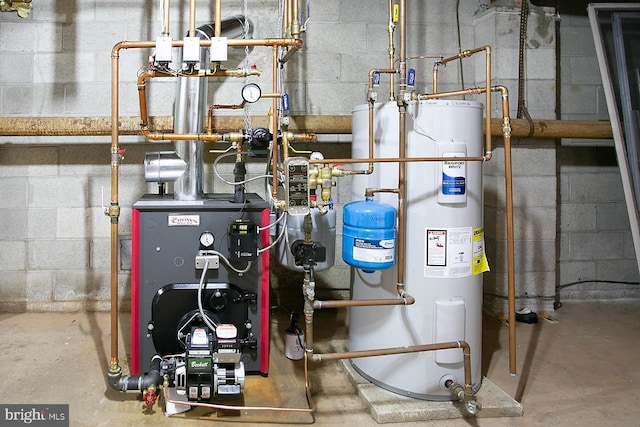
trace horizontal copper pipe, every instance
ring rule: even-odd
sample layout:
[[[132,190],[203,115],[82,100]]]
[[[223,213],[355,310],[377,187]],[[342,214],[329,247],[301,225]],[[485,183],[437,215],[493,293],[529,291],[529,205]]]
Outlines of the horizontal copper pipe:
[[[461,348],[463,352],[465,391],[472,393],[472,388],[470,352],[470,346],[464,341],[449,342],[400,347],[381,349],[355,351],[331,353],[314,353],[312,359],[315,362],[343,359],[350,359],[364,357],[372,357],[388,355],[401,354],[440,350],[456,348]]]
[[[336,164],[344,164],[365,163],[369,162],[378,163],[395,163],[430,162],[453,161],[484,161],[485,157],[408,157],[399,157],[397,158],[378,158],[372,159],[362,158],[358,159],[348,158],[310,160],[310,164],[325,164],[328,162]]]
[[[230,47],[238,47],[273,46],[289,46],[298,49],[302,47],[303,43],[301,39],[286,38],[282,39],[278,38],[267,38],[263,39],[228,39],[226,44]],[[121,41],[114,46],[112,52],[118,52],[119,50],[137,48],[156,48],[156,41]],[[172,47],[184,47],[184,40],[178,40],[172,40]],[[199,47],[207,47],[211,46],[211,40],[200,40]]]
[[[314,309],[328,309],[337,308],[358,307],[379,306],[392,305],[412,305],[416,300],[412,297],[407,295],[406,298],[375,299],[357,300],[336,300],[322,301],[318,300],[314,301]]]
[[[111,117],[0,117],[0,136],[14,136],[18,137],[35,136],[102,136],[111,134]],[[533,120],[533,133],[531,138],[548,139],[568,138],[583,139],[613,139],[610,121],[545,120]],[[290,117],[291,122],[288,129],[295,132],[313,132],[319,134],[348,134],[352,132],[351,115],[295,115]],[[216,116],[212,127],[220,132],[231,132],[244,127],[243,116]],[[119,135],[140,135],[140,117],[119,117]],[[172,116],[150,116],[149,121],[150,127],[168,133],[172,132],[173,120]],[[511,119],[512,138],[526,138],[530,131],[530,123],[524,119]],[[491,136],[502,136],[502,119],[491,119]],[[268,116],[255,115],[252,119],[252,123],[267,123]]]

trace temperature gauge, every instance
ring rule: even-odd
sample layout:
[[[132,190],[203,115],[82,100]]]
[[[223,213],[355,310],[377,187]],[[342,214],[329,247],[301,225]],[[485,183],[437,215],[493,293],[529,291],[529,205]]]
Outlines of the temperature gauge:
[[[213,233],[209,232],[210,231],[206,231],[201,234],[199,241],[200,241],[201,250],[202,249],[210,249],[213,245],[215,241],[215,237],[214,237]]]
[[[255,103],[260,99],[261,95],[261,89],[257,84],[253,83],[249,83],[242,88],[242,97],[245,102],[251,103]]]

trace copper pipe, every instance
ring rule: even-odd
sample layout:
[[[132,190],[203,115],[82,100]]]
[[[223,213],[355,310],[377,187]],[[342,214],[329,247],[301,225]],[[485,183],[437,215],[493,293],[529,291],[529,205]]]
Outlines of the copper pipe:
[[[312,361],[317,362],[341,359],[348,359],[364,357],[372,357],[388,355],[402,354],[429,351],[433,351],[457,348],[461,348],[463,352],[465,391],[473,393],[470,356],[471,354],[470,346],[464,341],[449,342],[400,347],[380,349],[333,353],[313,354]]]
[[[287,46],[301,48],[303,43],[301,39],[283,38],[284,39],[274,38],[264,38],[262,39],[228,39],[227,42],[228,46],[232,47],[273,46]],[[154,41],[121,41],[113,48],[118,50],[136,48],[155,48],[156,42]],[[172,40],[172,47],[184,47],[184,40]],[[207,47],[211,46],[211,40],[200,40],[200,47]]]
[[[456,55],[442,59],[434,64],[433,75],[433,80],[434,92],[437,92],[437,66],[444,65],[449,62],[460,59],[469,57],[478,52],[485,51],[485,66],[486,84],[482,91],[478,88],[472,88],[473,92],[467,92],[466,90],[450,92],[440,94],[436,93],[427,95],[419,95],[417,99],[435,99],[446,96],[455,96],[469,94],[475,94],[485,92],[486,97],[485,102],[485,129],[491,129],[491,48],[488,44],[481,47],[464,51]],[[485,160],[490,160],[492,156],[491,132],[485,132]]]
[[[164,0],[164,14],[163,19],[162,32],[163,36],[168,36],[170,33],[170,0]]]
[[[277,99],[273,97],[271,106],[272,112],[272,118],[271,125],[273,130],[272,133],[272,145],[271,149],[273,154],[272,157],[272,196],[273,200],[277,200],[278,185],[277,176],[277,165],[279,157],[278,154],[278,149],[277,130],[278,126],[277,121],[278,120],[277,113]],[[273,92],[277,92],[278,78],[278,60],[277,56],[278,52],[277,46],[274,45],[272,51],[272,80]]]
[[[119,375],[121,369],[119,365],[118,348],[118,251],[118,235],[119,227],[118,222],[120,210],[119,207],[119,164],[120,160],[119,153],[118,123],[119,109],[118,101],[119,97],[119,54],[118,49],[114,48],[111,55],[111,72],[112,76],[111,83],[111,198],[108,214],[111,220],[111,231],[110,236],[111,242],[110,251],[111,259],[110,269],[111,325],[111,357],[109,369],[109,373]]]
[[[399,190],[396,188],[366,188],[365,191],[365,197],[372,197],[377,193],[393,193],[397,194]]]
[[[388,49],[389,59],[389,69],[394,69],[395,61],[395,55],[394,36],[395,24],[393,18],[393,0],[389,0],[388,4],[389,14],[388,28],[389,38],[389,45]],[[390,76],[390,86],[389,99],[390,101],[394,100],[395,96],[395,75],[393,72]]]
[[[282,95],[284,94],[277,92],[273,93],[263,93],[261,94],[261,98],[269,98],[267,99],[274,98],[282,98]]]
[[[298,0],[292,0],[292,7],[293,5],[292,16],[293,18],[291,24],[291,36],[295,38],[300,37],[301,27],[299,12],[299,7]]]
[[[147,70],[139,74],[137,82],[140,107],[140,130],[146,139],[156,141],[171,140],[194,141],[199,141],[218,142],[223,140],[223,134],[181,134],[161,132],[153,132],[149,130],[146,97],[146,79],[156,77],[168,77],[172,76],[171,74],[158,72],[154,70]]]
[[[221,17],[222,13],[221,4],[221,0],[216,0],[215,3],[215,9],[214,14],[215,12],[214,21],[215,19],[214,28],[214,37],[218,38],[221,34]]]
[[[195,37],[196,17],[196,0],[190,0],[189,22],[189,26],[188,35],[190,37]]]
[[[230,109],[235,110],[244,108],[245,102],[240,103],[242,104],[229,105],[225,105],[215,104],[211,105],[208,109],[207,116],[207,134],[211,134],[213,130],[213,111],[217,109]]]
[[[406,35],[407,31],[406,26],[406,0],[400,0],[399,7],[400,35],[399,72],[399,93],[397,102],[399,110],[399,126],[398,153],[400,158],[406,158],[406,101],[404,97],[406,89]],[[406,208],[406,172],[407,164],[401,161],[398,165],[398,227],[397,242],[398,252],[397,273],[397,294],[402,297],[406,294],[404,279],[405,272]]]
[[[313,305],[315,309],[328,309],[337,308],[360,307],[378,306],[399,305],[411,305],[415,303],[415,298],[407,294],[401,298],[378,299],[356,300],[332,300],[324,301],[316,300]]]
[[[490,46],[487,45],[483,46],[486,53],[485,57],[486,75],[486,94],[485,117],[485,128],[490,130],[491,126],[491,61],[491,50]],[[484,157],[490,160],[492,156],[492,142],[490,132],[485,132],[485,152]]]
[[[290,37],[291,35],[292,11],[293,7],[292,6],[292,0],[286,0],[287,7],[286,10],[287,11],[286,18],[286,23],[287,33]]]
[[[375,99],[371,96],[369,96],[368,105],[368,168],[364,170],[354,170],[347,172],[350,174],[363,174],[368,175],[373,173],[374,169],[374,165],[373,161],[374,155],[374,111]],[[368,82],[368,90],[370,94],[373,92],[374,77],[375,73],[383,73],[392,75],[397,71],[394,69],[372,69],[369,71]]]
[[[407,34],[406,25],[406,0],[400,0],[399,5],[399,23],[400,21],[399,30],[399,48],[399,86],[400,96],[404,95],[404,91],[406,90],[406,32]]]
[[[392,158],[379,158],[371,159],[371,161],[375,163],[392,163],[396,162],[401,163],[424,162],[460,161],[482,161],[486,160],[485,157],[412,157],[408,158],[404,157]],[[309,160],[309,164],[321,164],[330,163],[337,164],[341,163],[348,164],[361,163],[368,162],[370,159],[336,158],[338,159],[323,159],[315,160],[313,159]]]
[[[505,182],[507,253],[508,304],[509,340],[509,370],[511,375],[516,375],[516,333],[515,326],[516,322],[515,309],[515,283],[514,242],[513,197],[512,174],[511,137],[511,131],[509,113],[508,90],[505,86],[495,86],[493,89],[501,92],[502,99],[503,121],[504,154],[505,160]]]

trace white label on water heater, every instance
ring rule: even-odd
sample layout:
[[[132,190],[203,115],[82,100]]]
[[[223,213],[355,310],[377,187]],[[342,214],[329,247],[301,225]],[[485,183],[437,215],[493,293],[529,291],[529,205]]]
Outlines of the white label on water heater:
[[[437,170],[438,203],[447,204],[466,203],[467,186],[466,177],[466,161],[450,160],[446,160],[439,164]],[[438,142],[438,156],[445,158],[466,157],[466,146],[464,142]]]
[[[464,277],[472,275],[472,259],[473,255],[472,244],[472,227],[461,227],[459,228],[433,229],[426,228],[424,238],[425,255],[424,272],[424,277]]]

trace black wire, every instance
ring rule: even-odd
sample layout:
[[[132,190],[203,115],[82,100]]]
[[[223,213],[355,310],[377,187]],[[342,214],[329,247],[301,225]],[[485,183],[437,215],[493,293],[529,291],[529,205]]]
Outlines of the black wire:
[[[516,300],[529,299],[550,300],[555,300],[555,295],[553,296],[528,295],[527,295],[525,296],[516,296],[515,298]],[[488,296],[501,299],[507,299],[508,297],[509,296],[500,295],[489,293],[484,293],[485,296]]]
[[[640,286],[640,282],[627,281],[599,280],[596,279],[592,280],[585,280],[572,282],[557,286],[556,289],[560,290],[566,288],[578,285],[592,283],[603,283],[614,284],[627,285]],[[524,295],[526,296],[516,296],[515,299],[528,299],[551,300],[556,300],[557,296]],[[488,296],[501,299],[507,299],[507,296],[490,293],[484,293],[485,296]]]
[[[572,282],[558,286],[558,289],[561,289],[577,285],[589,283],[607,283],[611,284],[632,285],[636,286],[640,284],[640,282],[624,281],[604,280],[600,280],[594,279],[596,280],[588,280],[578,281]]]

